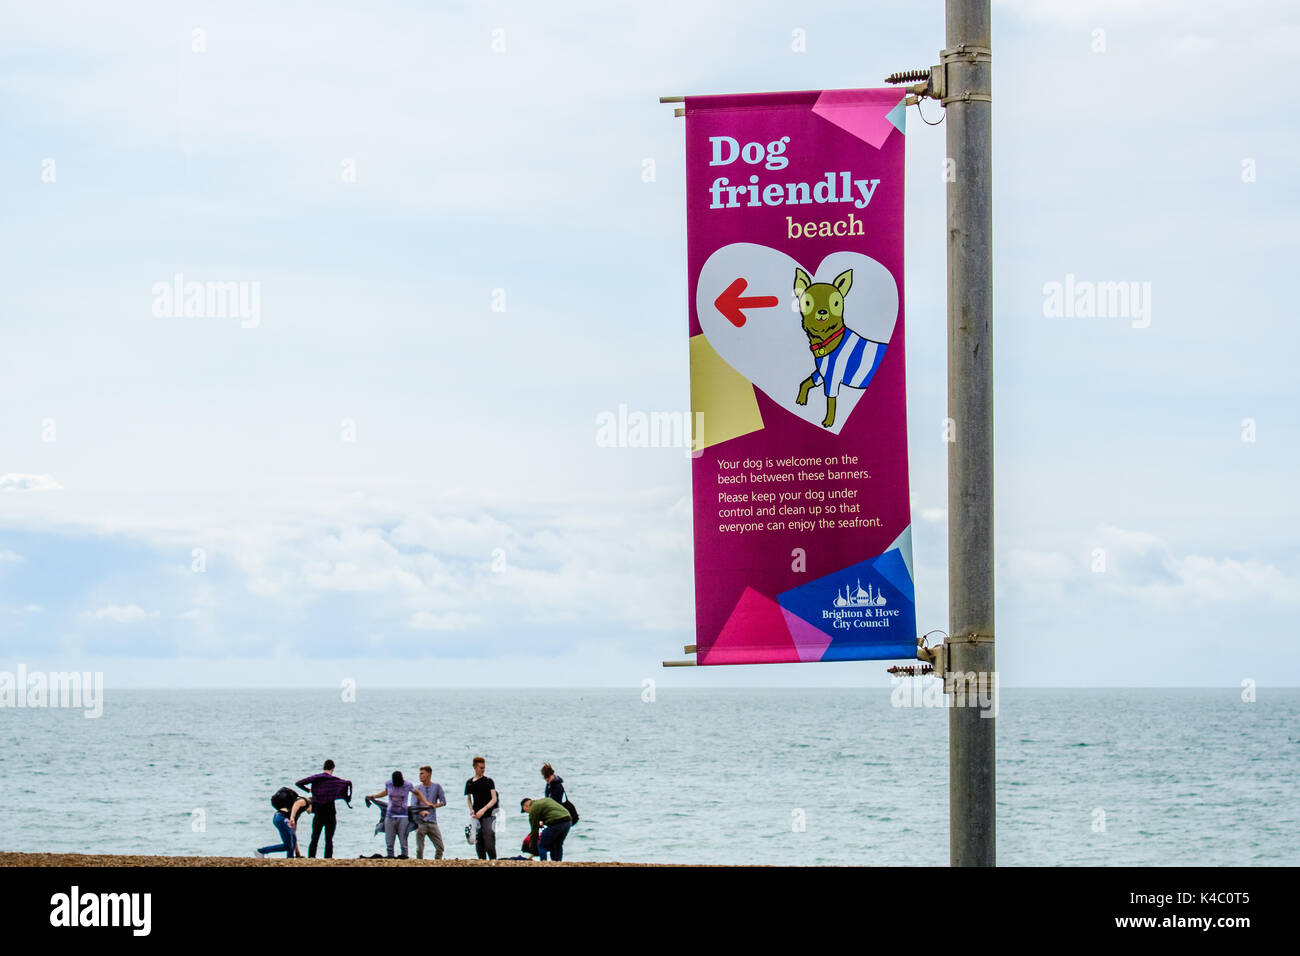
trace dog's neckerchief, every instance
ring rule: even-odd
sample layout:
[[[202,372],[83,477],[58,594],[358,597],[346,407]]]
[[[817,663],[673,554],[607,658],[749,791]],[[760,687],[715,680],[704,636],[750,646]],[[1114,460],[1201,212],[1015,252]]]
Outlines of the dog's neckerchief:
[[[839,330],[829,337],[825,339],[818,345],[810,345],[810,349],[815,357],[823,357],[833,350],[837,341],[844,332],[846,328],[842,326]]]

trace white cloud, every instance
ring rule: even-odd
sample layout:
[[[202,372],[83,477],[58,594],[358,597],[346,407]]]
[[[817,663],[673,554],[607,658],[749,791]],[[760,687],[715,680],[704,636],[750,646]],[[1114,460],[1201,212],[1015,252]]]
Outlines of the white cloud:
[[[1145,0],[1136,4],[1130,0],[1052,0],[1048,3],[1041,0],[996,0],[995,8],[1011,9],[1024,19],[1032,21],[1056,21],[1068,23],[1086,23],[1096,26],[1107,26],[1115,23],[1184,15],[1199,6],[1204,10],[1211,8],[1219,12],[1222,8],[1203,0],[1199,3],[1186,0]]]
[[[1099,537],[1107,550],[1129,554],[1140,554],[1165,548],[1165,542],[1157,536],[1148,532],[1129,530],[1110,525],[1102,525],[1099,531]]]
[[[1180,593],[1195,602],[1240,601],[1260,599],[1289,603],[1300,601],[1300,581],[1286,574],[1273,565],[1251,560],[1241,561],[1196,555],[1190,555],[1184,558],[1169,560],[1168,565],[1180,582]]]
[[[1018,549],[1011,549],[1006,560],[1007,572],[1018,578],[1030,578],[1049,581],[1063,581],[1078,574],[1080,567],[1079,561],[1070,559],[1067,555],[1057,552],[1042,552]]]
[[[1176,41],[1172,49],[1173,54],[1194,56],[1202,54],[1214,48],[1214,42],[1205,36],[1195,35],[1187,35]]]
[[[1080,563],[1064,553],[1012,548],[998,562],[997,578],[999,591],[1005,591],[1009,585],[1023,596],[1036,601],[1061,601],[1065,599],[1067,585],[1080,573]]]
[[[494,517],[479,514],[468,518],[456,515],[437,515],[429,513],[416,513],[404,518],[389,536],[393,544],[404,547],[422,548],[485,562],[489,560],[493,550],[499,547],[509,550],[513,546],[515,537],[511,528]]]
[[[411,629],[430,631],[461,631],[466,630],[480,623],[480,619],[475,615],[452,612],[441,614],[437,614],[427,611],[418,611],[413,616],[410,622]]]
[[[121,624],[135,623],[146,619],[159,617],[159,611],[148,612],[135,604],[131,604],[124,606],[110,604],[96,611],[86,613],[92,618],[102,620],[111,620]]]
[[[7,563],[20,563],[24,561],[24,557],[13,551],[0,549],[0,564]]]
[[[0,492],[59,490],[63,487],[52,475],[44,474],[33,474],[11,473],[0,476]]]
[[[1065,612],[1059,601],[1093,600],[1098,590],[1112,596],[1120,596],[1163,609],[1178,605],[1199,606],[1251,600],[1293,603],[1300,600],[1300,580],[1270,563],[1257,560],[1195,554],[1176,555],[1168,541],[1147,532],[1106,525],[1099,528],[1092,540],[1076,552],[1009,548],[999,555],[998,580],[1000,590],[1012,589],[1018,593],[1014,601],[1053,601]],[[1103,569],[1094,571],[1094,560],[1104,556]],[[1098,547],[1103,555],[1093,554]]]
[[[1267,600],[1290,603],[1300,600],[1300,580],[1270,563],[1248,558],[1219,557],[1197,554],[1176,555],[1168,543],[1155,535],[1103,525],[1098,536],[1106,557],[1106,571],[1096,577],[1116,590],[1161,604],[1184,603],[1196,605],[1253,600]]]
[[[78,492],[59,498],[62,506],[26,510],[13,516],[16,527],[77,537],[87,534],[143,543],[174,564],[182,605],[163,611],[168,618],[236,626],[249,648],[309,639],[293,627],[265,628],[239,620],[251,604],[301,623],[311,607],[354,608],[358,617],[382,634],[396,627],[443,632],[477,627],[497,639],[516,634],[515,623],[574,622],[574,628],[612,628],[622,634],[692,628],[690,512],[677,488],[623,494],[588,490],[572,499],[516,493],[506,506],[479,492],[433,496],[363,492],[341,496],[310,494],[302,487],[292,503],[268,490],[258,498],[207,499],[207,511],[158,495],[135,499]],[[197,544],[206,551],[207,575],[189,573],[190,552]],[[97,618],[115,621],[114,613],[138,619],[142,611],[104,611]],[[494,566],[494,549],[504,551],[504,567]]]

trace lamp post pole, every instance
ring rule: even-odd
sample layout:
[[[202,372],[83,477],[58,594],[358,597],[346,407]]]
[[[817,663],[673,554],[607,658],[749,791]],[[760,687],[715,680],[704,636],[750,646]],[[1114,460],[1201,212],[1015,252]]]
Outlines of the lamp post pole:
[[[947,184],[947,318],[948,412],[954,432],[948,453],[949,577],[950,619],[947,666],[959,693],[950,710],[950,859],[952,866],[991,866],[995,864],[995,710],[977,705],[995,692],[994,626],[992,315],[991,38],[989,0],[946,0],[945,92],[947,149],[952,173]]]

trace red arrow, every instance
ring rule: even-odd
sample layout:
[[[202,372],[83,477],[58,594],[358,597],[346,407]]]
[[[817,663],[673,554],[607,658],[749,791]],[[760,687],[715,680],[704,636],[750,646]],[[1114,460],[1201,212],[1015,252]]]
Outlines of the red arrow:
[[[778,296],[756,296],[742,297],[742,293],[746,290],[748,284],[745,278],[737,278],[718,296],[714,303],[719,312],[738,328],[745,325],[747,318],[742,310],[744,309],[777,307],[780,303]]]

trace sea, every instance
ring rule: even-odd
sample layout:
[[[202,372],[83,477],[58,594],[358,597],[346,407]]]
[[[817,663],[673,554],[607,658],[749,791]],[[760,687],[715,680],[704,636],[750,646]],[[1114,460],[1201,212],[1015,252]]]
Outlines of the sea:
[[[257,690],[105,690],[101,717],[88,719],[80,709],[0,709],[0,851],[247,856],[258,846],[277,842],[269,799],[275,790],[317,771],[328,757],[354,786],[352,807],[339,804],[336,858],[385,852],[362,796],[379,791],[395,768],[413,780],[424,763],[448,792],[449,805],[437,813],[451,858],[475,856],[463,833],[469,815],[463,794],[473,756],[482,755],[500,794],[499,856],[516,855],[527,828],[518,802],[542,794],[541,763],[553,763],[581,817],[565,844],[566,860],[703,864],[932,866],[948,864],[948,710],[925,697],[892,689],[360,690]],[[999,695],[997,727],[997,857],[1000,865],[1297,865],[1300,858],[1300,689],[1207,689],[1003,689]]]

